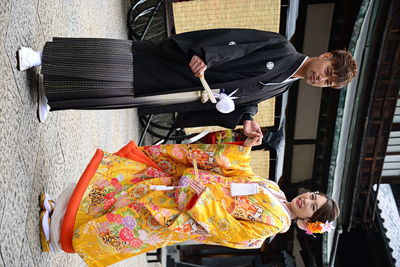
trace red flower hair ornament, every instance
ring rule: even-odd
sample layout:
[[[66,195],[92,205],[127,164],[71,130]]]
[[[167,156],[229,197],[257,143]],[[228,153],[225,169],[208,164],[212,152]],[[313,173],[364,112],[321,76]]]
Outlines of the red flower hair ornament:
[[[311,235],[315,237],[314,234],[322,234],[326,232],[331,232],[331,230],[335,228],[333,225],[334,222],[331,222],[327,221],[324,223],[318,221],[314,222],[309,222],[305,220],[299,219],[297,221],[297,225],[298,227],[306,232],[306,234]]]

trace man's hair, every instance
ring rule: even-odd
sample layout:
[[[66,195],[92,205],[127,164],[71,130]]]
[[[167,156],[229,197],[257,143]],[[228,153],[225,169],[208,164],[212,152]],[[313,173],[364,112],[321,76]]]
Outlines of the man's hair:
[[[333,88],[341,88],[347,85],[355,76],[357,72],[357,65],[353,57],[349,51],[345,50],[331,50],[332,56],[331,60],[333,69],[333,81],[338,85]]]
[[[327,221],[331,222],[335,220],[339,215],[340,211],[338,206],[337,204],[332,198],[325,194],[317,192],[316,194],[326,197],[327,201],[324,205],[323,205],[316,211],[314,213],[310,219],[310,222],[315,222],[317,221],[325,223]]]

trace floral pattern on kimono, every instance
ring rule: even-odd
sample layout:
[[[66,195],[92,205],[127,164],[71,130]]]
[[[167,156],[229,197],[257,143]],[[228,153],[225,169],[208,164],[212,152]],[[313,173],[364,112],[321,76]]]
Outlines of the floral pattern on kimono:
[[[250,162],[250,148],[236,145],[218,144],[190,144],[186,145],[161,145],[140,147],[140,149],[166,173],[174,177],[174,184],[177,184],[185,169],[189,168],[193,166],[193,158],[197,161],[198,168],[204,170],[210,171],[223,175],[221,176],[241,175],[245,176],[254,175],[249,164]]]
[[[215,244],[238,248],[251,248],[260,247],[265,238],[285,230],[291,224],[287,213],[277,196],[284,198],[283,194],[275,183],[254,175],[248,165],[249,157],[249,149],[234,145],[166,145],[141,148],[153,159],[160,169],[126,158],[105,152],[95,175],[91,179],[79,206],[74,227],[73,248],[89,266],[105,266],[148,251],[189,240],[195,240],[207,244]],[[231,182],[256,183],[269,189],[269,191],[243,198],[231,197],[229,187]],[[180,185],[179,189],[168,191],[153,190],[151,186],[171,184]],[[188,181],[200,184],[206,188],[200,195],[195,194],[192,187],[188,186]],[[200,169],[196,177],[192,164],[193,157],[197,161]],[[198,197],[191,207],[188,202]]]
[[[199,197],[195,205],[187,210],[187,213],[210,234],[196,239],[202,243],[217,244],[235,248],[251,248],[260,247],[265,239],[270,236],[278,233],[287,231],[290,225],[290,216],[282,201],[277,195],[285,197],[283,193],[275,183],[256,176],[250,177],[242,177],[238,176],[228,177],[223,177],[217,174],[200,170],[196,178],[194,169],[190,168],[184,172],[179,185],[182,186],[177,193],[177,200],[179,208],[186,207],[191,198],[196,195],[190,187],[184,185],[188,184],[187,180],[191,179],[207,187]],[[262,191],[258,194],[246,196],[231,197],[230,192],[230,185],[232,182],[239,183],[248,183],[255,182],[267,189],[266,192]]]
[[[164,181],[169,180],[163,172],[141,163],[104,152],[104,157],[95,175],[91,180],[79,207],[75,224],[75,231],[73,241],[74,248],[89,266],[102,266],[111,264],[132,256],[197,237],[196,230],[191,229],[193,222],[189,215],[181,216],[175,200],[173,191],[158,191],[150,189],[150,185],[165,185]],[[170,231],[169,226],[174,227]],[[175,227],[177,231],[173,231]]]

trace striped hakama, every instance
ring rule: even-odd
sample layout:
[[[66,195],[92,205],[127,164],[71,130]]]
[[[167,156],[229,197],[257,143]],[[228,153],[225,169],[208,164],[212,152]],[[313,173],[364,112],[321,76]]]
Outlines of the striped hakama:
[[[105,39],[95,38],[54,38],[52,42],[46,42],[43,52],[43,63],[42,72],[44,76],[44,87],[45,93],[52,110],[71,109],[105,109],[130,107],[134,94],[134,82],[132,41],[126,40]]]

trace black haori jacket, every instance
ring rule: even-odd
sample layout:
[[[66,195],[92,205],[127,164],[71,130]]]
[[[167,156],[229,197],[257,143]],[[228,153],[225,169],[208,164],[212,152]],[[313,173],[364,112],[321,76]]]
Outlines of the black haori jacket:
[[[173,93],[203,90],[199,79],[194,76],[188,65],[192,56],[197,55],[204,60],[208,67],[205,73],[205,78],[212,89],[223,88],[228,94],[239,88],[239,90],[233,95],[240,98],[234,100],[236,107],[233,112],[226,114],[216,111],[215,104],[209,103],[204,104],[199,101],[177,104],[158,106],[139,107],[139,115],[175,112],[180,112],[184,122],[183,127],[194,126],[216,125],[228,128],[235,128],[240,122],[244,114],[254,115],[258,112],[257,103],[281,94],[287,90],[291,83],[279,84],[288,78],[296,71],[305,59],[305,55],[298,53],[286,38],[277,33],[244,29],[217,29],[191,32],[176,35],[169,38],[157,45],[147,41],[135,42],[133,47],[135,80],[134,85],[135,97]],[[279,83],[270,85],[266,83]]]

